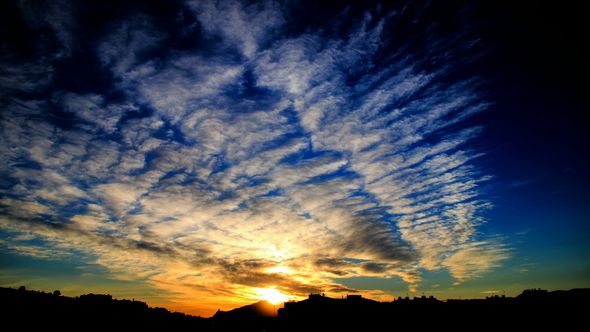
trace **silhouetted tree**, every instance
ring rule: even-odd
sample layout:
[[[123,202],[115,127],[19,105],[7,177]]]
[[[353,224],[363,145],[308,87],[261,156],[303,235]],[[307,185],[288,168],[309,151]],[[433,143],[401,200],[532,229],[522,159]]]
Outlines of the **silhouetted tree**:
[[[55,290],[53,293],[53,295],[57,296],[61,296],[61,292],[59,290]]]

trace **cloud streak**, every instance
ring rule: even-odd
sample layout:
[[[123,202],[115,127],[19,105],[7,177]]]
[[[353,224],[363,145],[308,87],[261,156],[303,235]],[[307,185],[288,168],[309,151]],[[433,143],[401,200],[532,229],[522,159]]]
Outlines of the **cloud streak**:
[[[400,277],[415,289],[422,270],[446,269],[460,282],[488,271],[508,256],[504,246],[479,235],[480,212],[491,205],[480,197],[479,185],[489,179],[472,161],[482,155],[464,147],[482,129],[456,126],[465,118],[488,107],[479,94],[476,78],[450,79],[454,67],[467,56],[469,31],[461,30],[466,39],[431,34],[430,53],[444,54],[444,65],[433,65],[431,54],[400,47],[395,53],[390,49],[408,40],[397,36],[410,12],[381,13],[373,8],[359,18],[344,10],[340,15],[355,22],[336,35],[328,25],[324,30],[289,30],[290,9],[279,3],[189,2],[177,10],[192,20],[190,25],[177,27],[199,43],[197,48],[173,46],[173,36],[146,14],[109,22],[89,48],[96,52],[95,67],[110,78],[110,90],[83,91],[52,84],[46,97],[5,97],[1,135],[3,177],[0,224],[12,251],[37,256],[22,234],[28,234],[47,245],[46,257],[65,252],[83,252],[89,262],[107,267],[115,278],[145,281],[175,294],[175,300],[184,303],[211,303],[202,310],[219,307],[219,296],[229,299],[224,308],[255,298],[255,288],[273,287],[294,297],[311,292],[352,292],[337,280],[356,276]],[[73,37],[62,23],[51,25],[63,51],[76,58]],[[76,22],[73,13],[65,22]]]

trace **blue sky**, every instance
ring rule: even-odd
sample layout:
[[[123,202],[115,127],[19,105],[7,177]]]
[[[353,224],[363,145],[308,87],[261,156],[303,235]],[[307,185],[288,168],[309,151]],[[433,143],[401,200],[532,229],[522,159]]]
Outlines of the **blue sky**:
[[[4,4],[0,85],[1,116],[0,121],[0,285],[62,291],[64,295],[104,292],[194,314],[209,315],[218,308],[227,309],[255,301],[263,289],[275,289],[295,300],[317,291],[336,297],[355,292],[381,301],[402,295],[427,293],[442,298],[475,297],[503,291],[516,296],[524,287],[561,288],[589,287],[588,243],[588,163],[581,78],[588,71],[576,38],[579,33],[566,10],[486,2],[343,2],[324,7],[310,2],[126,2],[53,2],[19,1]]]

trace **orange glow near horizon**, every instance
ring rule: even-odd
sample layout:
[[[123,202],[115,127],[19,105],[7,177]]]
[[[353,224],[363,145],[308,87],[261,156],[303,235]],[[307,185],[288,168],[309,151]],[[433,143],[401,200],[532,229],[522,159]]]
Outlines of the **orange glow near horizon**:
[[[263,288],[255,288],[255,290],[259,295],[256,297],[262,300],[265,300],[272,304],[278,304],[289,300],[288,296],[273,288],[261,289]]]

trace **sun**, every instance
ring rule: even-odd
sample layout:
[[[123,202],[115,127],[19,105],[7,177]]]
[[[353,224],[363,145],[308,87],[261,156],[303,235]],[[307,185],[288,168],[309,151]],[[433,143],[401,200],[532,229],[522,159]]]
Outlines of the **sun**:
[[[286,267],[274,267],[269,269],[266,271],[273,273],[281,273],[290,274],[294,272],[290,269]]]
[[[255,290],[259,295],[256,297],[265,300],[272,304],[277,304],[289,300],[288,296],[287,296],[283,294],[279,291],[273,288],[261,289],[263,288],[255,288]]]

